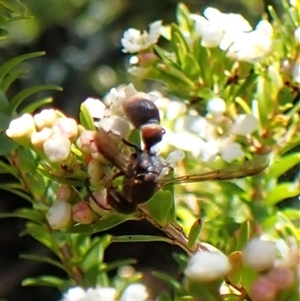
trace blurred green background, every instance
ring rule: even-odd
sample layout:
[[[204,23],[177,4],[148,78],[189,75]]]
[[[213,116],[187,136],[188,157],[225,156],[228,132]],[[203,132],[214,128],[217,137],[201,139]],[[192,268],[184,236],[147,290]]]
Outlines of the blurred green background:
[[[63,110],[69,115],[77,116],[80,103],[88,97],[96,97],[101,98],[111,88],[123,83],[133,82],[139,90],[144,88],[150,83],[139,83],[137,79],[126,74],[129,56],[122,53],[120,41],[123,31],[131,27],[141,30],[148,29],[148,24],[161,18],[165,24],[174,21],[176,7],[179,1],[171,0],[40,0],[24,0],[23,2],[27,7],[31,19],[11,23],[6,28],[9,32],[9,38],[1,42],[0,53],[0,63],[21,54],[38,51],[47,51],[45,56],[26,61],[25,66],[30,72],[17,81],[8,93],[12,95],[24,88],[34,85],[45,84],[58,85],[64,88],[62,92],[49,92],[54,98],[54,106]],[[58,301],[61,295],[56,291],[49,288],[23,288],[20,283],[25,277],[46,274],[54,274],[58,272],[54,269],[37,263],[19,259],[19,253],[39,253],[48,252],[30,238],[18,236],[23,227],[23,221],[14,219],[0,220],[1,229],[0,252],[0,298],[4,298],[10,301]],[[188,0],[180,2],[185,3],[192,13],[202,13],[203,9],[209,6],[217,8],[223,12],[241,13],[254,27],[265,10],[266,6],[271,4],[276,8],[276,2],[257,0],[233,0],[221,1]],[[164,244],[155,244],[151,247],[144,247],[140,243],[132,254],[124,249],[123,255],[129,257],[137,257],[147,249],[154,253],[145,256],[140,259],[148,269],[166,265],[166,269],[174,270],[174,262],[167,262],[170,255],[174,250]],[[1,212],[9,212],[26,205],[22,201],[1,191],[0,208]],[[139,231],[136,226],[128,223],[129,231]],[[140,225],[140,232],[145,234],[145,228],[149,225]],[[30,101],[42,98],[39,94],[33,96]],[[155,254],[154,249],[158,249],[159,256]],[[128,249],[132,249],[133,244],[129,244]]]

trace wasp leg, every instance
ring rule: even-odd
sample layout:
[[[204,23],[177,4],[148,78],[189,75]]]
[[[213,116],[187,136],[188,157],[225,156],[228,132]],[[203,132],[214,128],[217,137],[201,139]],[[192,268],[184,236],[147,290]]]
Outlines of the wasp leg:
[[[132,143],[124,139],[122,139],[122,142],[126,145],[132,148],[137,152],[141,151],[141,149],[139,147]]]
[[[136,205],[131,203],[125,198],[122,195],[118,190],[111,186],[109,187],[107,187],[107,203],[115,210],[120,213],[127,214],[133,213],[136,209],[137,206]]]

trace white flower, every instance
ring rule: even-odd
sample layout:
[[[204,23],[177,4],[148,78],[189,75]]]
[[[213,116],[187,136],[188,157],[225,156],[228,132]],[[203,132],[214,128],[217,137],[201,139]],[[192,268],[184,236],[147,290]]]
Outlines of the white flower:
[[[207,111],[213,116],[218,116],[223,115],[223,114],[226,110],[226,105],[224,100],[220,98],[216,97],[209,100],[207,106]]]
[[[204,282],[208,282],[217,280],[223,278],[229,271],[231,267],[228,257],[220,251],[215,252],[205,251],[200,251],[193,254],[184,272],[185,276],[189,279],[195,281]]]
[[[62,201],[56,201],[51,207],[46,215],[46,217],[51,228],[55,230],[60,229],[67,227],[70,223],[72,215],[72,208],[70,204]]]
[[[216,157],[220,149],[219,147],[219,143],[217,141],[213,140],[205,142],[201,145],[201,151],[200,156],[201,160],[205,162],[209,162],[213,161]]]
[[[64,296],[64,298],[60,301],[114,301],[117,293],[115,289],[114,288],[106,287],[90,288],[86,291],[83,289],[79,287],[75,287],[68,290],[68,291]]]
[[[146,301],[149,296],[147,289],[144,285],[137,283],[133,284],[132,284],[127,287],[122,294],[120,301]]]
[[[121,40],[121,43],[123,47],[122,51],[126,53],[136,53],[142,50],[149,48],[149,47],[157,42],[160,35],[160,30],[162,22],[162,21],[159,20],[154,22],[149,25],[149,34],[145,31],[141,32],[135,29],[131,28],[125,31]]]
[[[242,258],[245,265],[250,267],[257,271],[263,271],[273,267],[276,259],[276,248],[274,243],[270,241],[264,241],[258,238],[254,238],[247,244],[243,251]]]
[[[296,83],[300,83],[300,62],[296,62],[294,65],[292,72],[292,75],[293,79]]]
[[[56,121],[58,117],[57,111],[56,111],[53,109],[47,109],[43,110],[39,113],[34,115],[34,119],[36,126],[39,130],[46,127],[51,128]]]
[[[300,27],[298,27],[294,32],[294,37],[296,41],[297,44],[300,44]]]
[[[65,137],[58,134],[54,134],[48,139],[47,139],[43,145],[43,150],[50,162],[56,163],[61,162],[67,159],[70,153],[71,148],[71,144],[70,140]]]
[[[131,130],[130,125],[128,121],[121,117],[113,116],[105,118],[103,118],[99,123],[99,128],[101,128],[108,133],[110,133],[116,136],[120,137],[124,139],[127,139],[129,135]]]
[[[100,119],[104,117],[106,112],[106,107],[103,102],[102,103],[99,99],[91,98],[87,98],[81,105],[81,107],[85,107],[88,111],[90,115],[94,118],[96,118]]]
[[[241,61],[246,61],[252,63],[258,62],[260,60],[270,53],[272,46],[273,40],[272,42],[273,29],[271,24],[265,20],[261,20],[256,27],[256,29],[250,32],[241,32],[240,34],[230,35],[225,36],[225,37],[220,44],[220,48],[223,50],[227,50],[227,56],[234,59]]]
[[[219,46],[225,35],[233,36],[241,32],[246,32],[252,30],[250,25],[241,15],[232,13],[228,14],[221,13],[220,11],[211,7],[205,8],[204,14],[205,18],[201,16],[194,15],[190,16],[196,21],[195,26],[196,30],[202,38],[201,43],[204,47],[214,47]]]
[[[6,131],[6,135],[11,138],[13,139],[24,138],[30,138],[32,134],[36,131],[35,125],[33,117],[29,114],[26,113],[20,117],[15,119],[10,122],[9,127]]]
[[[241,147],[241,145],[235,142],[230,142],[223,145],[220,150],[220,154],[223,160],[229,163],[239,158],[244,157],[245,154]]]
[[[233,126],[232,124],[231,132],[235,134],[245,136],[252,133],[256,130],[258,126],[258,122],[257,118],[250,114],[242,114],[238,115],[234,122]]]

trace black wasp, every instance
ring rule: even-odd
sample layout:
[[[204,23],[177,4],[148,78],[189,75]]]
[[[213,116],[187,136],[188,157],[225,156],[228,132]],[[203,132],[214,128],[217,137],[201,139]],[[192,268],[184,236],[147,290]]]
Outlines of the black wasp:
[[[124,103],[123,107],[126,118],[133,124],[135,128],[139,129],[144,143],[144,150],[124,140],[122,141],[134,150],[130,156],[121,153],[112,139],[110,134],[100,128],[97,135],[97,147],[99,152],[112,164],[119,170],[113,177],[111,181],[120,176],[123,176],[123,182],[121,192],[111,185],[107,186],[107,202],[118,212],[127,214],[135,211],[138,204],[147,202],[154,194],[154,193],[165,185],[174,184],[197,182],[209,180],[226,180],[245,177],[257,174],[266,168],[267,162],[262,163],[256,160],[246,162],[236,167],[231,167],[198,174],[192,174],[171,178],[160,176],[164,167],[168,167],[155,152],[151,151],[151,147],[161,141],[165,131],[160,124],[160,118],[158,109],[155,104],[151,101],[142,97],[134,97]]]

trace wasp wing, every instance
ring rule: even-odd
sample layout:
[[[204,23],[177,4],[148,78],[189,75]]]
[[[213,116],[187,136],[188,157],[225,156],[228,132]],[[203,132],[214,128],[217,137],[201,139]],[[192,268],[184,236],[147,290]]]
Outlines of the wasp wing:
[[[108,160],[111,164],[117,167],[124,175],[128,176],[128,163],[129,159],[126,155],[122,153],[118,147],[118,143],[114,140],[111,138],[112,133],[106,132],[103,128],[99,128],[97,132],[97,142],[96,140],[98,150],[104,158]],[[122,141],[120,138],[120,142]]]
[[[159,181],[158,185],[158,189],[166,185],[172,184],[189,183],[205,181],[210,180],[228,180],[237,178],[241,178],[258,174],[264,170],[268,166],[269,162],[265,157],[260,157],[262,158],[257,158],[251,161],[247,161],[242,164],[238,164],[221,169],[210,171],[202,173],[190,174],[173,178],[163,178]]]

